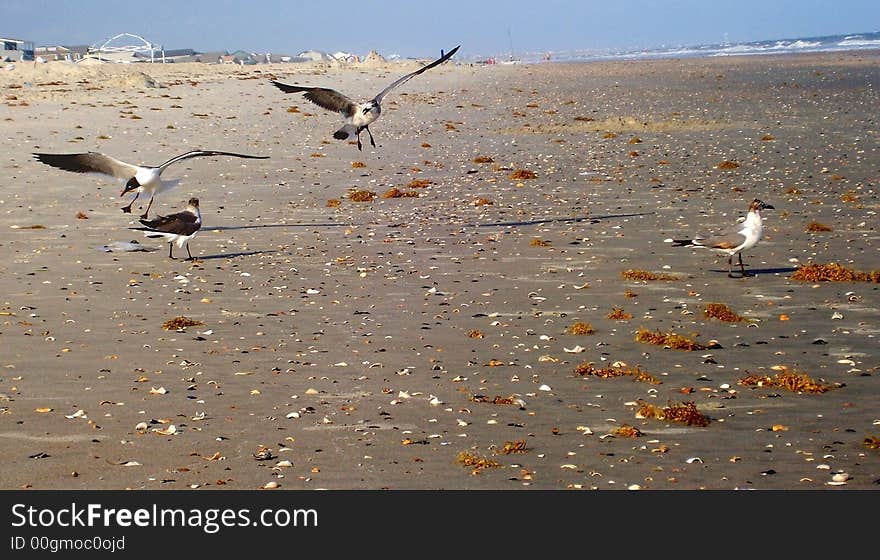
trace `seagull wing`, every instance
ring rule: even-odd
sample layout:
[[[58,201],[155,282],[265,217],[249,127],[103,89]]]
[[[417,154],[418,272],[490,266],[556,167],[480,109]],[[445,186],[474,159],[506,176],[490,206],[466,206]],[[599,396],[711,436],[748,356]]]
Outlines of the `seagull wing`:
[[[701,246],[718,249],[733,249],[743,244],[746,239],[744,235],[737,230],[726,233],[716,235],[712,235],[704,238],[698,238],[694,239],[694,243]]]
[[[93,152],[88,153],[66,154],[57,154],[37,153],[33,154],[36,160],[51,166],[68,171],[80,173],[98,173],[121,179],[129,179],[135,176],[139,170],[138,166],[126,163],[101,153]]]
[[[258,156],[231,152],[211,150],[193,150],[174,157],[166,161],[157,167],[160,169],[164,169],[177,162],[196,157],[217,156],[229,156],[241,158],[256,159],[268,159],[270,156]]]
[[[187,211],[177,213],[158,217],[151,220],[141,219],[140,221],[147,229],[158,232],[178,234],[181,235],[191,235],[199,229],[201,224],[194,213]]]
[[[459,45],[435,61],[413,72],[403,76],[392,83],[374,97],[374,102],[381,103],[382,98],[393,89],[404,83],[410,79],[444,62],[457,52],[461,45]]]
[[[291,85],[273,81],[274,85],[286,93],[306,92],[304,96],[306,99],[327,110],[344,114],[342,115],[350,116],[354,113],[356,105],[351,99],[337,91],[328,88],[310,87]]]

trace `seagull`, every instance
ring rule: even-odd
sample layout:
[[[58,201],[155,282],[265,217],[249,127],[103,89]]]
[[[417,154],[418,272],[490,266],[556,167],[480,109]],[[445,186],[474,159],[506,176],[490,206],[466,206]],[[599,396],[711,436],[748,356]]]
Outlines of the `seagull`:
[[[772,206],[756,198],[750,203],[747,216],[744,221],[728,231],[704,237],[696,237],[692,239],[666,239],[676,247],[684,246],[710,248],[719,251],[728,255],[729,277],[734,278],[732,271],[732,261],[735,254],[738,258],[742,277],[747,277],[741,255],[744,250],[753,248],[763,236],[763,225],[760,211],[766,209],[776,209]]]
[[[135,190],[135,194],[128,205],[122,208],[123,213],[131,213],[131,207],[141,193],[149,193],[150,200],[146,210],[140,217],[146,219],[155,196],[170,189],[178,184],[180,180],[162,180],[161,175],[165,169],[178,162],[196,157],[217,156],[228,156],[252,159],[268,159],[269,156],[257,156],[230,152],[210,150],[192,150],[172,158],[157,166],[143,166],[127,163],[98,152],[66,154],[33,153],[35,159],[45,164],[64,170],[80,173],[98,173],[125,180],[125,186],[119,197]]]
[[[189,256],[188,260],[193,260],[188,243],[200,228],[202,224],[198,198],[190,198],[186,207],[183,211],[165,216],[159,216],[151,220],[143,218],[139,220],[145,227],[141,228],[131,228],[143,231],[146,238],[165,238],[169,243],[169,258],[173,258],[173,247],[175,242],[179,248],[185,247]]]
[[[340,140],[346,140],[353,135],[357,137],[358,150],[362,149],[360,134],[364,129],[368,132],[372,147],[377,147],[368,126],[378,119],[381,113],[381,102],[384,96],[410,79],[446,61],[459,50],[459,45],[433,62],[399,78],[384,89],[369,101],[358,103],[341,93],[330,88],[311,87],[286,84],[273,80],[273,84],[285,93],[292,93],[305,92],[304,98],[327,110],[341,113],[344,117],[345,125],[335,132],[333,138]]]

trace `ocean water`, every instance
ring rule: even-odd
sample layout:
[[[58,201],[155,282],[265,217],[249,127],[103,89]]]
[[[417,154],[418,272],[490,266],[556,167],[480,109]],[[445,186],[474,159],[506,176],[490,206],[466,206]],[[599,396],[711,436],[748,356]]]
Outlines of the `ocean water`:
[[[690,46],[663,47],[652,49],[624,50],[583,50],[515,53],[511,56],[506,54],[494,57],[496,63],[520,62],[525,63],[590,61],[601,60],[625,60],[694,57],[712,57],[843,51],[880,49],[880,32],[853,33],[852,34],[770,40],[738,43],[724,43]]]

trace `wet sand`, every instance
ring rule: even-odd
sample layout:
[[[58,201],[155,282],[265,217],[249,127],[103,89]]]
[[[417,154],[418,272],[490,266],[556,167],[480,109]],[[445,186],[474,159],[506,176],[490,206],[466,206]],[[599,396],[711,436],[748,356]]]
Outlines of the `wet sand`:
[[[411,66],[340,67],[163,65],[97,67],[75,71],[56,65],[0,71],[4,183],[0,201],[0,421],[1,489],[658,489],[876,489],[880,480],[880,450],[865,443],[880,436],[878,345],[880,293],[872,282],[804,282],[791,278],[800,265],[835,262],[863,272],[880,268],[878,225],[878,52],[767,57],[508,66],[446,65],[419,76],[386,98],[382,118],[371,127],[378,148],[332,140],[341,118],[270,85],[269,78],[331,87],[368,99]],[[193,159],[165,172],[182,184],[156,199],[152,213],[176,213],[190,196],[199,197],[205,225],[190,243],[195,262],[168,259],[164,243],[142,237],[114,179],[59,171],[31,160],[31,152],[101,151],[127,161],[157,164],[191,147],[270,155],[270,160]],[[764,212],[765,238],[742,256],[750,278],[727,278],[727,256],[663,242],[734,224],[755,197],[776,207]],[[787,373],[803,372],[827,391],[813,394],[740,383],[745,377]],[[636,414],[645,402],[659,408],[692,403],[709,424],[692,425]],[[679,333],[709,348],[689,352],[636,341],[638,330]],[[746,320],[731,324],[703,315],[708,303],[723,303]],[[644,379],[582,375],[587,365],[646,373]],[[107,252],[101,247],[134,240],[155,251]],[[628,269],[670,275],[672,280],[626,280]],[[162,326],[177,316],[199,322],[178,332]],[[376,193],[370,202],[349,199],[355,190]],[[592,334],[571,334],[577,322],[592,327]],[[383,198],[394,187],[410,196]],[[806,231],[814,221],[831,231]]]

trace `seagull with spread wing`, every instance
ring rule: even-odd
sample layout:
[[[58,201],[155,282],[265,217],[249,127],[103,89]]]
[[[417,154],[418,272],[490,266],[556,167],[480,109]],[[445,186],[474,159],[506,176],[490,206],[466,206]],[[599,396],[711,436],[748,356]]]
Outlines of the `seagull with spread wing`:
[[[353,135],[357,137],[358,150],[362,149],[360,134],[365,129],[369,135],[371,146],[376,147],[369,125],[377,120],[381,113],[381,102],[385,95],[410,79],[446,61],[456,53],[460,46],[456,47],[433,62],[399,78],[384,89],[371,100],[361,103],[356,102],[340,92],[328,88],[291,85],[272,80],[273,84],[285,93],[294,93],[305,92],[304,98],[327,110],[341,113],[344,117],[345,125],[334,133],[334,138],[340,140],[346,140]]]
[[[703,237],[696,237],[692,239],[666,239],[676,247],[686,246],[695,247],[710,248],[728,255],[729,277],[733,278],[732,267],[732,262],[734,255],[738,256],[741,277],[747,276],[742,259],[742,252],[755,246],[763,236],[763,223],[760,211],[764,209],[773,209],[775,207],[756,198],[750,204],[745,220],[732,229],[722,233],[718,233]]]
[[[199,200],[195,198],[190,198],[186,207],[183,211],[165,216],[159,216],[151,220],[143,218],[139,221],[146,227],[140,228],[130,228],[144,231],[146,238],[165,238],[169,244],[169,258],[173,258],[173,247],[175,243],[180,248],[186,247],[189,260],[193,260],[188,243],[201,227],[202,223],[199,207]]]
[[[35,159],[47,165],[68,171],[80,173],[98,173],[126,181],[121,197],[134,190],[135,195],[127,206],[122,208],[123,213],[131,213],[131,207],[141,193],[150,194],[150,200],[146,210],[140,217],[146,219],[155,197],[177,185],[180,180],[162,180],[161,176],[165,169],[178,162],[197,157],[218,156],[228,156],[251,159],[268,159],[269,156],[259,156],[212,150],[192,150],[174,157],[157,166],[136,165],[124,162],[102,153],[94,152],[67,154],[33,153]]]

